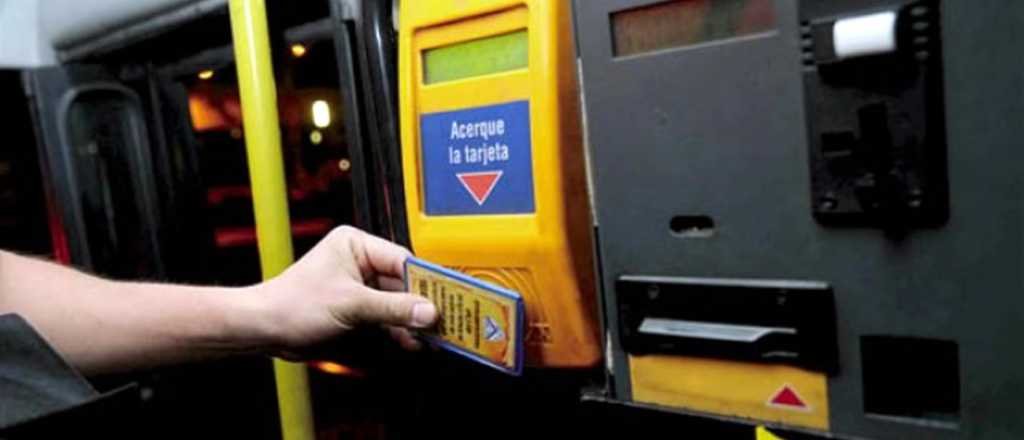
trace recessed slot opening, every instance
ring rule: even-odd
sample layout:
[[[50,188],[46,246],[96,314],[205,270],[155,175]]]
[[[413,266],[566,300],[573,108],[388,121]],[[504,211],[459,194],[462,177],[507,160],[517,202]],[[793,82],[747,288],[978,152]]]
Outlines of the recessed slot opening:
[[[959,419],[960,407],[960,384],[958,346],[954,341],[918,338],[886,336],[862,336],[861,340],[864,410],[869,415],[882,417],[891,420],[917,424],[926,424],[942,427],[955,427]]]
[[[689,238],[705,238],[714,235],[715,229],[715,224],[712,218],[707,216],[675,216],[670,221],[670,230],[677,236]]]

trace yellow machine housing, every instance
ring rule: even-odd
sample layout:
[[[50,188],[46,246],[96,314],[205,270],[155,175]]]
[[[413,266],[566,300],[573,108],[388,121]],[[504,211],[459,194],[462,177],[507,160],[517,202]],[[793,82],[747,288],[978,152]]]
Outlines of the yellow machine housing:
[[[411,242],[417,256],[521,293],[526,303],[526,365],[549,367],[588,367],[600,360],[599,331],[597,327],[592,234],[581,138],[579,101],[569,2],[540,0],[422,0],[403,2],[400,18],[399,82],[403,168]]]

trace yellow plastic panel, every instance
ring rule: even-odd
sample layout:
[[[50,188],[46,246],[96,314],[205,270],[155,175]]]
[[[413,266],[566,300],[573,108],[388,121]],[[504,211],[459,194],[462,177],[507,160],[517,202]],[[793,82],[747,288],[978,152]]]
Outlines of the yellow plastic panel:
[[[756,364],[703,358],[652,355],[629,357],[633,401],[695,411],[828,431],[829,427],[829,413],[826,376],[822,374],[784,365]]]
[[[596,297],[591,230],[583,161],[575,57],[571,38],[569,2],[541,0],[420,0],[402,2],[399,62],[400,104],[404,178],[410,234],[414,252],[423,258],[521,293],[526,305],[526,357],[528,366],[559,367],[589,367],[600,361],[599,329],[596,323]],[[421,124],[424,116],[509,104],[528,105],[533,198],[531,209],[508,213],[477,215],[428,215]],[[524,30],[528,45],[527,65],[502,63],[502,69],[483,69],[473,75],[427,84],[424,80],[424,52],[503,35],[521,35]]]

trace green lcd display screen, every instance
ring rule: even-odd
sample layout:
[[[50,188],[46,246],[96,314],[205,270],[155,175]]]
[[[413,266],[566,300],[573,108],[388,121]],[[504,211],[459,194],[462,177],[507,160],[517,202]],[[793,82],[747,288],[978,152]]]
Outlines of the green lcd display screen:
[[[424,84],[432,84],[469,78],[519,69],[528,68],[528,34],[525,30],[454,44],[423,51]]]

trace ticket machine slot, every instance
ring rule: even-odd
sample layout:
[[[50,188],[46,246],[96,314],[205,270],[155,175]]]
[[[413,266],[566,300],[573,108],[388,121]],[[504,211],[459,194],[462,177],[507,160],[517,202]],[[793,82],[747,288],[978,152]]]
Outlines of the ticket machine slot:
[[[620,278],[617,284],[622,345],[632,355],[657,354],[674,354],[793,365],[812,370],[835,373],[837,366],[834,305],[830,286],[822,282],[626,276]]]

